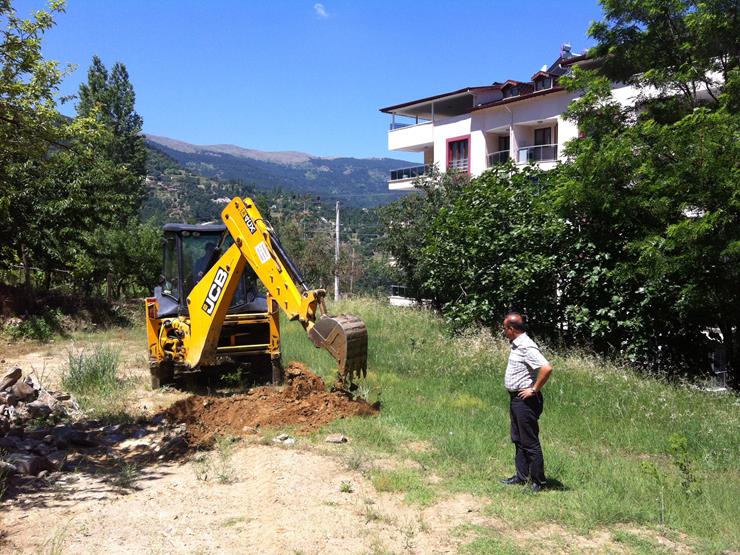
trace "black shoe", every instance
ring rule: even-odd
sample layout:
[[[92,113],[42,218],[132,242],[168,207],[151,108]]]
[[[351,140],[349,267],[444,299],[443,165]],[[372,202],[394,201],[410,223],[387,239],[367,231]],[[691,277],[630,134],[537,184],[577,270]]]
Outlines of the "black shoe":
[[[534,481],[531,485],[531,489],[533,493],[537,493],[541,491],[545,488],[545,484],[541,484]]]
[[[524,480],[520,478],[516,475],[513,476],[509,478],[500,480],[500,483],[507,485],[522,485],[526,483],[526,480]]]

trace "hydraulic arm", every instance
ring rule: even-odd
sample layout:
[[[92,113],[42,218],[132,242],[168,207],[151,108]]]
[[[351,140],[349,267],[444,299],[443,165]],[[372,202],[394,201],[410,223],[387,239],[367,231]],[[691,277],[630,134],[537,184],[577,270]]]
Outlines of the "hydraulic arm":
[[[339,385],[343,387],[345,379],[352,381],[353,375],[364,376],[367,368],[367,329],[362,320],[352,315],[327,316],[324,303],[325,289],[309,290],[292,262],[281,246],[271,226],[261,215],[251,199],[237,198],[231,200],[222,213],[222,219],[234,242],[210,268],[193,288],[187,298],[189,321],[181,321],[185,361],[189,367],[212,363],[216,356],[216,348],[229,305],[247,264],[251,267],[274,301],[290,320],[299,320],[315,346],[326,349],[338,363]]]

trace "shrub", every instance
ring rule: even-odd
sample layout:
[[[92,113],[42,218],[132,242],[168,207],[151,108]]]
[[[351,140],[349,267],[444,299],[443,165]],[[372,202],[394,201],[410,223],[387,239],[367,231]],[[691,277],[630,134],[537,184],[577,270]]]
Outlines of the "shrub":
[[[14,318],[7,322],[4,327],[5,333],[13,340],[19,340],[26,339],[46,342],[50,340],[56,331],[60,329],[61,315],[58,309],[46,311],[46,312],[40,315],[32,315],[25,319]]]
[[[64,389],[76,395],[82,408],[91,411],[99,416],[120,417],[124,412],[127,391],[131,385],[130,381],[119,376],[120,355],[118,351],[108,346],[103,345],[91,353],[69,351],[67,364],[63,371],[61,383]]]

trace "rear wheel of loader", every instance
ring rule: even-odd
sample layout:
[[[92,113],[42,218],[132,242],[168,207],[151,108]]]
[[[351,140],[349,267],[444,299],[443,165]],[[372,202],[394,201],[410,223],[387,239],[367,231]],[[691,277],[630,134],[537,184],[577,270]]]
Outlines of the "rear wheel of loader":
[[[164,361],[162,362],[150,362],[151,389],[155,390],[167,385],[171,385],[174,381],[174,369],[171,362]]]

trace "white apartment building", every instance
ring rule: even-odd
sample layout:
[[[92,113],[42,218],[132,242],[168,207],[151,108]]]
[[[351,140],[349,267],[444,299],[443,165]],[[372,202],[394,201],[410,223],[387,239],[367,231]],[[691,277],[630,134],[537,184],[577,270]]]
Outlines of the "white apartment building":
[[[482,86],[469,87],[384,108],[379,111],[392,115],[392,121],[388,135],[388,150],[423,153],[423,165],[397,169],[391,172],[389,190],[412,190],[414,179],[428,171],[435,163],[440,170],[454,168],[477,176],[492,166],[511,159],[517,164],[535,163],[544,169],[550,169],[562,155],[564,144],[577,136],[578,130],[574,124],[563,119],[562,114],[577,94],[567,91],[559,83],[560,76],[566,74],[573,63],[590,63],[586,56],[572,56],[570,46],[562,45],[560,56],[551,66],[543,68],[532,76],[530,81],[509,80]]]

